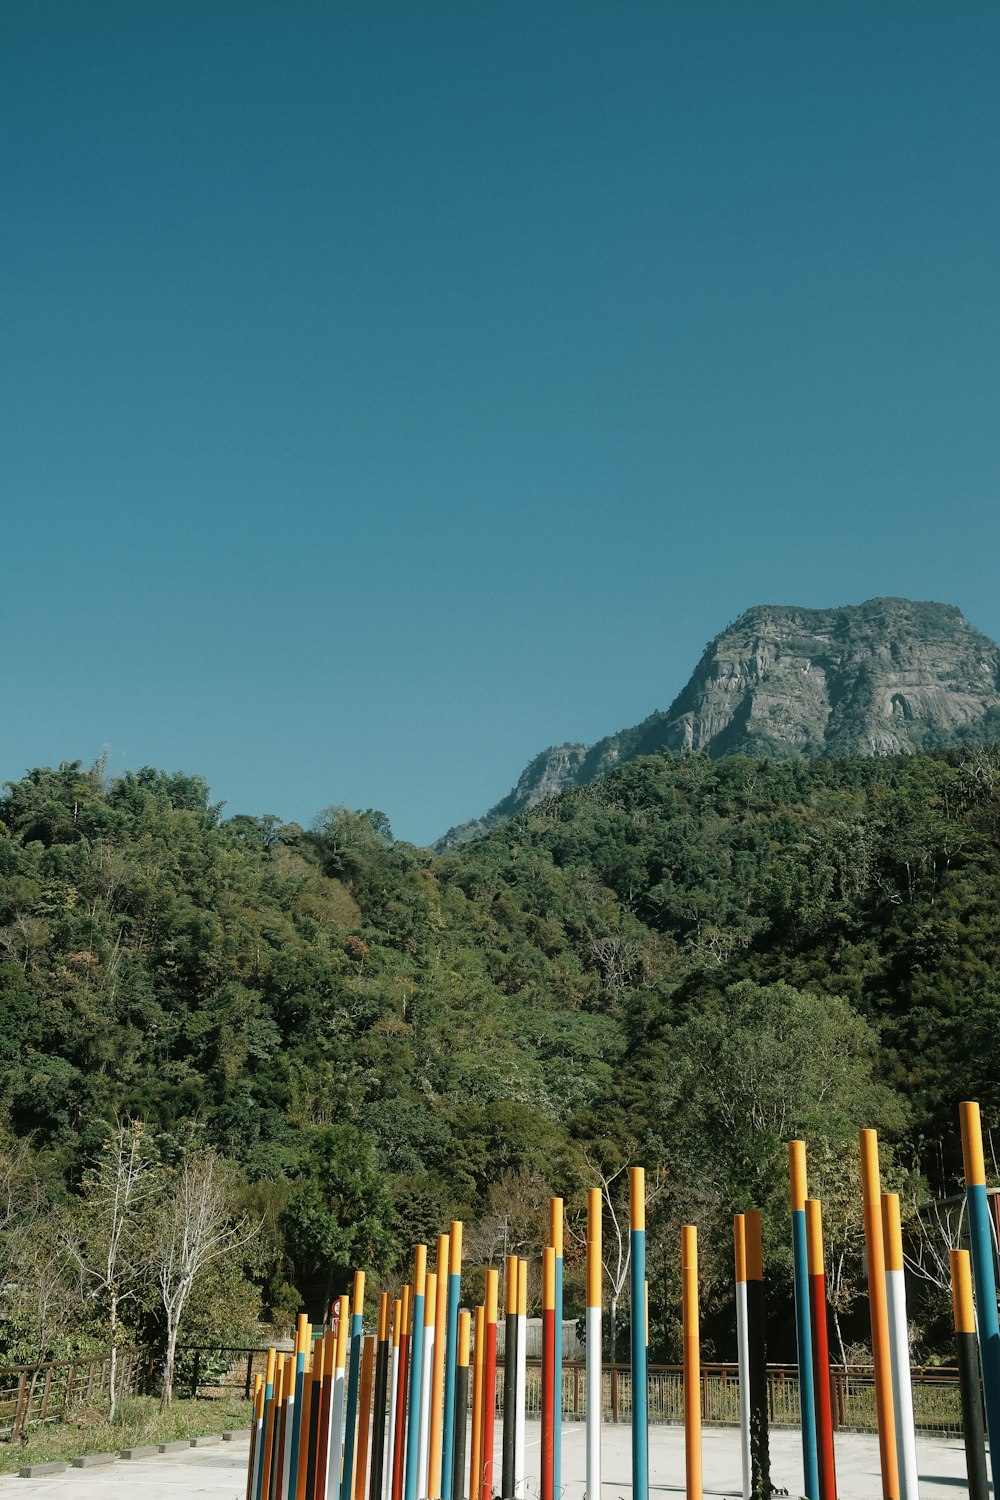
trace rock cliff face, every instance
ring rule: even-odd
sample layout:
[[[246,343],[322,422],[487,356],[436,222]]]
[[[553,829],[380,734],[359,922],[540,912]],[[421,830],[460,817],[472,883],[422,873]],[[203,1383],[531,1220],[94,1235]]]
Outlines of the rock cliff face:
[[[704,751],[713,758],[734,754],[763,757],[893,755],[1000,737],[1000,647],[970,627],[954,606],[881,597],[856,606],[819,610],[785,606],[757,606],[748,611],[710,643],[685,688],[667,709],[590,747],[569,744],[544,751],[527,766],[514,789],[482,818],[450,830],[434,847],[450,849],[560,791],[592,782],[626,760],[665,749]]]

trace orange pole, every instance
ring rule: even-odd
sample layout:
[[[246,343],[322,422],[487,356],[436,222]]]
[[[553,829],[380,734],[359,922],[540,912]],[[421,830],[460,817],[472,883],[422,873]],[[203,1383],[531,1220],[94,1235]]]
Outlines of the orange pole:
[[[368,1474],[368,1455],[373,1379],[374,1360],[377,1338],[369,1334],[363,1341],[358,1408],[358,1424],[353,1494],[355,1500],[365,1500]]]
[[[888,1311],[885,1286],[885,1272],[877,1134],[874,1130],[861,1130],[860,1135],[863,1203],[876,1401],[877,1422],[880,1452],[883,1500],[900,1500],[890,1358]]]
[[[683,1332],[686,1500],[703,1500],[701,1412],[700,1345],[698,1289],[697,1229],[690,1224],[682,1227],[682,1312]]]

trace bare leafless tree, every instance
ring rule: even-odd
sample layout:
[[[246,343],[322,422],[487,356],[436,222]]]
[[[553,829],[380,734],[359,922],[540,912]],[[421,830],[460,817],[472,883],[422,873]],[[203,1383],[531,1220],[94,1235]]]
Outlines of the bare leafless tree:
[[[261,1224],[251,1225],[247,1219],[233,1220],[218,1159],[210,1152],[186,1159],[178,1168],[162,1173],[161,1182],[166,1198],[154,1242],[153,1263],[166,1318],[166,1349],[161,1404],[164,1409],[171,1404],[177,1341],[184,1310],[198,1277],[210,1264],[239,1250],[259,1232]]]
[[[588,1165],[600,1184],[604,1208],[604,1218],[610,1225],[610,1233],[602,1233],[603,1267],[610,1286],[608,1302],[608,1349],[613,1362],[617,1357],[617,1327],[619,1306],[628,1283],[631,1263],[631,1246],[627,1161],[610,1171],[588,1159]],[[668,1183],[665,1163],[659,1162],[646,1172],[646,1207],[650,1207],[666,1190]],[[576,1239],[585,1239],[585,1231],[571,1230]]]
[[[153,1166],[141,1121],[119,1120],[86,1178],[83,1201],[78,1221],[63,1227],[62,1240],[66,1253],[78,1270],[85,1295],[103,1304],[108,1323],[110,1350],[109,1405],[112,1420],[117,1407],[117,1353],[121,1330],[121,1316],[124,1305],[137,1297],[150,1276],[146,1214],[153,1185]]]

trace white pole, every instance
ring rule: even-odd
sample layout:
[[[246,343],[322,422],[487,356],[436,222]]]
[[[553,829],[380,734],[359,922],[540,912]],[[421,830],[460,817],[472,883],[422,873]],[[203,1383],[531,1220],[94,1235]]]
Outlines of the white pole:
[[[747,1278],[745,1222],[743,1214],[736,1214],[734,1218],[737,1344],[738,1355],[739,1395],[743,1500],[751,1500],[752,1482],[751,1425]]]
[[[527,1260],[521,1259],[518,1264],[517,1345],[515,1424],[514,1487],[515,1500],[526,1500],[525,1448],[527,1329]]]
[[[911,1379],[899,1204],[898,1194],[882,1194],[883,1235],[885,1260],[885,1279],[889,1326],[890,1363],[893,1393],[900,1500],[918,1500],[919,1490],[913,1414]]]
[[[586,1500],[601,1500],[602,1471],[601,1456],[601,1431],[603,1400],[602,1328],[602,1199],[600,1189],[590,1189],[588,1196],[588,1235],[586,1268],[587,1296],[585,1330],[586,1484]]]

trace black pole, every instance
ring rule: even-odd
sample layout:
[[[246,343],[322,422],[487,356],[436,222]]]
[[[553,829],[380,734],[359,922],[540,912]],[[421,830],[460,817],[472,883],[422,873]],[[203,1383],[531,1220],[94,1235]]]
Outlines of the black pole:
[[[467,1363],[457,1367],[455,1393],[455,1419],[452,1500],[466,1500],[466,1447],[469,1376],[469,1367]]]
[[[747,1273],[747,1332],[749,1368],[751,1471],[752,1478],[751,1491],[754,1500],[770,1500],[771,1492],[769,1453],[768,1407],[761,1223],[760,1211],[748,1211],[745,1215]]]
[[[380,1500],[382,1490],[389,1360],[389,1318],[388,1295],[383,1293],[383,1304],[380,1313],[375,1375],[370,1494],[373,1500]]]
[[[514,1492],[518,1337],[517,1332],[517,1315],[519,1264],[517,1256],[509,1256],[507,1260],[507,1286],[504,1355],[504,1380],[501,1500],[513,1500]]]
[[[989,1491],[985,1455],[985,1435],[983,1397],[980,1379],[980,1355],[974,1306],[970,1257],[968,1250],[951,1250],[950,1255],[954,1320],[968,1486],[969,1500],[988,1500]]]

